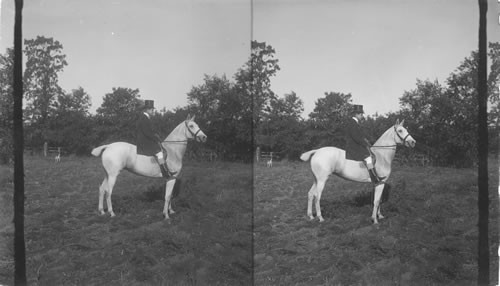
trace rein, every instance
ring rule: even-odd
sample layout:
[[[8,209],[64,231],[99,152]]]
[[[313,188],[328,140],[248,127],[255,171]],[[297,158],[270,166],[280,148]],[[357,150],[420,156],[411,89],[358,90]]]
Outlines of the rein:
[[[375,145],[369,147],[371,148],[390,148],[392,149],[397,147],[397,143],[396,145]]]
[[[175,141],[169,140],[165,140],[161,142],[164,143],[186,143],[187,145],[188,140],[179,140]]]

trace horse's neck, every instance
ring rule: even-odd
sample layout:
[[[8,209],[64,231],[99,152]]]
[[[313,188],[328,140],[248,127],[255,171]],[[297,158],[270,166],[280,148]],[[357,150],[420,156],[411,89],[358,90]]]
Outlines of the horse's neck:
[[[377,164],[383,168],[388,168],[390,169],[392,161],[394,158],[396,150],[396,141],[395,143],[392,129],[389,129],[377,140],[373,146],[372,150],[376,156]]]
[[[392,146],[396,144],[394,140],[393,132],[392,129],[389,129],[375,142],[374,146]]]
[[[166,148],[169,156],[174,156],[181,160],[182,160],[183,154],[184,156],[187,146],[187,139],[184,128],[184,123],[181,123],[169,134],[165,140],[166,144]]]

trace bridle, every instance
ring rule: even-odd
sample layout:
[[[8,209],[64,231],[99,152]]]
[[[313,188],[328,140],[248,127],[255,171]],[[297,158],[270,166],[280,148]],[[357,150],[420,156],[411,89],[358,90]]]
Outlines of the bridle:
[[[198,130],[195,132],[194,132],[190,129],[188,125],[188,121],[186,119],[185,124],[186,128],[188,129],[190,133],[193,137],[193,139],[197,137],[197,135],[201,130],[199,127]]]
[[[199,129],[195,132],[194,132],[190,129],[188,125],[188,121],[186,119],[185,124],[185,125],[187,129],[193,137],[194,138],[189,138],[185,140],[163,140],[162,143],[183,143],[187,144],[187,143],[189,139],[193,139],[197,137],[197,135],[201,130],[201,128],[197,128]]]
[[[396,126],[394,126],[394,131],[395,133],[399,138],[402,142],[401,143],[397,143],[394,145],[374,145],[369,148],[393,148],[395,149],[399,144],[404,145],[406,141],[406,140],[410,135],[410,133],[408,131],[407,134],[404,138],[397,132]]]
[[[407,134],[404,138],[399,135],[399,131],[398,133],[395,125],[394,128],[396,134],[400,139],[401,141],[402,139],[402,143],[399,144],[404,145],[406,143],[406,139],[410,136],[410,134],[408,131]]]

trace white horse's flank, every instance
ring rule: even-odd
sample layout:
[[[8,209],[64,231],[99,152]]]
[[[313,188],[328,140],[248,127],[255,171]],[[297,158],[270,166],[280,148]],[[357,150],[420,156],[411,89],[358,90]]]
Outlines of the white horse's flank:
[[[353,181],[370,183],[371,181],[368,171],[362,162],[355,161],[346,159],[345,150],[334,147],[325,147],[318,149],[309,151],[302,154],[300,159],[307,162],[310,158],[311,169],[314,176],[314,182],[308,194],[308,201],[307,214],[310,219],[313,219],[312,210],[312,204],[314,199],[316,199],[316,214],[320,221],[324,221],[321,213],[320,204],[321,195],[327,180],[330,174],[334,174],[342,178]],[[400,144],[409,147],[414,147],[416,142],[403,126],[404,120],[399,124],[399,119],[395,125],[388,129],[375,143],[371,149],[376,157],[376,161],[375,166],[379,175],[387,177],[382,181],[384,182],[389,178],[391,171],[391,164],[396,152],[396,146]],[[384,218],[380,211],[380,201],[384,185],[383,183],[375,186],[372,216],[373,223],[377,224],[379,219]]]
[[[103,204],[104,196],[106,193],[108,212],[112,218],[115,216],[112,206],[111,199],[112,191],[118,175],[123,169],[142,176],[161,178],[162,174],[159,166],[155,158],[142,155],[137,155],[136,146],[125,142],[116,142],[107,145],[103,145],[93,149],[91,153],[97,157],[101,156],[102,162],[106,175],[99,189],[99,200],[98,209],[101,215],[105,214]],[[178,125],[166,138],[162,143],[163,148],[167,150],[167,164],[169,171],[176,174],[167,180],[165,195],[165,203],[163,211],[165,219],[168,219],[170,214],[174,213],[171,204],[171,196],[176,179],[182,168],[182,159],[187,147],[187,141],[191,139],[195,139],[200,142],[205,142],[207,137],[194,121],[194,115],[191,119],[189,116],[186,120]]]

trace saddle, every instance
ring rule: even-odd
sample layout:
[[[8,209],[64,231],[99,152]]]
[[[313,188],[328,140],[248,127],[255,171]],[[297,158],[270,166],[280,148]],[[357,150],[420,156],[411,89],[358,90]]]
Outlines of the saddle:
[[[171,179],[175,179],[177,175],[178,171],[170,171],[168,167],[167,160],[167,152],[166,150],[160,142],[158,142],[159,145],[162,151],[164,160],[164,163],[160,163],[160,162],[156,156],[151,156],[151,162],[154,164],[158,164],[160,168],[160,170],[164,178],[168,180]]]
[[[371,158],[372,158],[373,165],[375,165],[377,160],[376,159],[376,155],[369,149],[371,148],[366,148],[369,150]],[[360,167],[364,168],[366,167],[365,162],[364,160],[360,160],[362,161],[357,161],[360,165]]]

